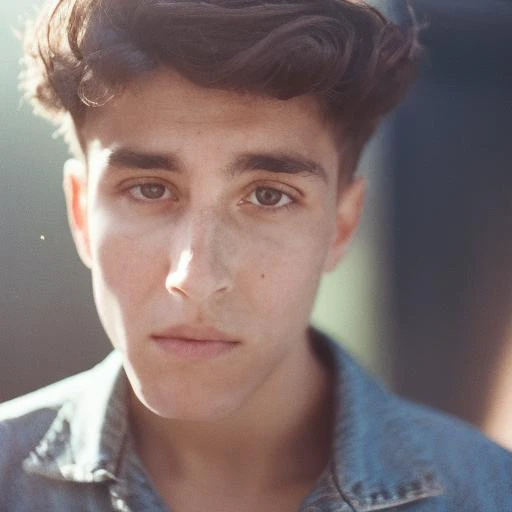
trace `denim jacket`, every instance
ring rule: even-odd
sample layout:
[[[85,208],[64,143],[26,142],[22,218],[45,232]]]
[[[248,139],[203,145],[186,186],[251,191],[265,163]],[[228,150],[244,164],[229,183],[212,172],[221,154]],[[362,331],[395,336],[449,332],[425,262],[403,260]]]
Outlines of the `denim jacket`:
[[[337,416],[330,463],[300,508],[300,512],[368,512],[373,511],[444,512],[512,512],[512,455],[486,439],[474,429],[455,419],[400,399],[370,378],[340,347],[317,331],[313,336],[335,371]],[[118,353],[113,353],[93,369],[0,406],[0,512],[83,512],[87,511],[152,512],[168,511],[151,482],[134,450],[128,421],[127,400],[128,385]]]

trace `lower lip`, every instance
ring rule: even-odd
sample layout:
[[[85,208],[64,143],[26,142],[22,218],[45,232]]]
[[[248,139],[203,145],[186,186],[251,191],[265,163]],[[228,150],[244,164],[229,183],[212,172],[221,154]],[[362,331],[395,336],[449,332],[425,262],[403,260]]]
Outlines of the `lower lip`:
[[[193,340],[174,338],[153,337],[153,339],[163,350],[183,359],[211,359],[222,355],[234,349],[238,343],[234,342],[227,342],[212,340]]]

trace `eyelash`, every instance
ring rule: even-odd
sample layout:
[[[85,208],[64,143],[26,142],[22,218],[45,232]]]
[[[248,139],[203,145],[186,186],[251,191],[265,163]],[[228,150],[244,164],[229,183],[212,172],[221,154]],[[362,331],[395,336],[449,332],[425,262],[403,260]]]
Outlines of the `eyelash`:
[[[260,183],[252,186],[250,190],[238,204],[241,205],[247,204],[268,212],[275,213],[283,209],[287,210],[297,205],[297,195],[288,190],[284,191],[279,187],[274,184],[268,184]],[[124,187],[133,200],[143,203],[159,203],[169,201],[176,195],[173,191],[173,187],[168,184],[159,182],[158,180],[148,180],[129,184]],[[249,199],[256,195],[259,190],[266,190],[278,192],[281,196],[278,204],[286,197],[287,202],[281,205],[271,205],[257,204]],[[141,192],[141,187],[163,187],[163,197],[151,198],[144,197]]]
[[[135,184],[128,187],[127,190],[134,200],[147,203],[156,203],[166,201],[172,198],[173,195],[172,190],[168,185],[161,183],[157,181],[149,181]],[[164,191],[164,197],[153,198],[144,197],[141,191],[142,187],[163,187]],[[135,196],[137,189],[139,193],[139,197]],[[166,195],[170,197],[165,197]]]
[[[288,191],[285,191],[280,188],[273,185],[260,184],[252,188],[251,192],[247,194],[240,204],[247,204],[266,211],[267,212],[275,213],[282,209],[286,210],[297,204],[297,200],[295,195]],[[277,204],[275,205],[270,205],[258,204],[250,200],[254,195],[255,197],[259,190],[262,190],[278,192],[281,196]],[[284,204],[278,205],[284,199],[288,201]]]

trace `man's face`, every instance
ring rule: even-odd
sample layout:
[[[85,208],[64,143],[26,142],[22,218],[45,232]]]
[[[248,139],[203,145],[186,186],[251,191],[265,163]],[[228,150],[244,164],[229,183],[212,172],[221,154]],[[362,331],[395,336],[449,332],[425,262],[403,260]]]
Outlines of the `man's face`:
[[[160,71],[150,78],[134,83],[119,98],[88,114],[82,133],[87,145],[87,173],[72,165],[68,166],[65,183],[71,226],[81,257],[91,270],[96,306],[107,334],[122,355],[127,373],[137,398],[155,413],[168,418],[210,419],[223,417],[245,405],[258,391],[273,385],[308,357],[306,329],[321,273],[335,266],[358,221],[364,187],[356,180],[340,194],[338,186],[339,149],[331,128],[311,98],[303,97],[285,101],[200,88],[169,72]]]

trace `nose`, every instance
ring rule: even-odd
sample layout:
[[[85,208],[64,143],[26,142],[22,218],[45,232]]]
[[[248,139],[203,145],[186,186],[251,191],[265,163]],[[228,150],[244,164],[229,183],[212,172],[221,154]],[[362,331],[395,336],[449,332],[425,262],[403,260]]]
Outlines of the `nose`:
[[[233,253],[228,229],[222,219],[214,212],[202,211],[183,220],[183,224],[179,230],[179,235],[175,230],[170,243],[171,248],[169,262],[169,270],[166,277],[165,286],[170,294],[181,299],[201,303],[229,291],[233,286],[232,271],[232,263]]]

